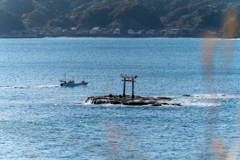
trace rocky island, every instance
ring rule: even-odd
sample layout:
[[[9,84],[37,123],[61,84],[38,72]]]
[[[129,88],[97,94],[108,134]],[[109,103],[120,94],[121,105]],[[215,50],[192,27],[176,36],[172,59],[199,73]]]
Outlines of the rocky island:
[[[94,104],[112,104],[131,105],[135,105],[140,106],[145,105],[158,106],[167,105],[182,106],[181,104],[177,103],[171,103],[172,99],[172,98],[167,97],[163,97],[141,96],[135,96],[134,93],[134,83],[137,76],[122,75],[121,73],[120,77],[122,78],[123,84],[123,95],[112,95],[112,94],[101,96],[94,96],[88,97],[85,103]],[[128,82],[132,83],[132,95],[127,95],[125,94],[126,82]]]
[[[133,96],[127,95],[124,97],[120,95],[113,95],[109,94],[111,95],[98,96],[94,96],[88,97],[86,101],[84,102],[86,103],[98,105],[99,104],[114,104],[129,105],[133,105],[140,106],[144,105],[157,106],[170,105],[179,106],[183,106],[179,103],[171,103],[172,99],[168,97],[152,97],[138,96],[134,96],[134,98],[131,97]]]

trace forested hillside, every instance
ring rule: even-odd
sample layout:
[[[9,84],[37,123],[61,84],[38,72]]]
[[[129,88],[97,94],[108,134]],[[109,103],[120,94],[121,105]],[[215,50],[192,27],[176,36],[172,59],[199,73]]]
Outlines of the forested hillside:
[[[21,20],[12,14],[6,11],[0,9],[0,34],[5,33],[7,33],[11,31],[12,30],[18,30],[25,29]]]
[[[237,0],[0,0],[1,17],[0,15],[1,32],[9,30],[5,28],[13,29],[28,28],[41,28],[50,29],[56,27],[68,28],[69,27],[85,28],[100,27],[114,28],[129,29],[129,28],[136,29],[147,29],[168,28],[172,27],[179,28],[185,28],[189,27],[194,28],[216,28],[223,27],[228,22],[223,20],[226,15],[230,15],[233,17],[238,15],[240,10],[240,2]]]

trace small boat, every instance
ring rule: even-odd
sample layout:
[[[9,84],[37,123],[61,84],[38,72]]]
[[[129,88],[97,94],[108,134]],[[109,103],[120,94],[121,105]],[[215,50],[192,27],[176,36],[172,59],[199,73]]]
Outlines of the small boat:
[[[61,87],[70,87],[81,86],[85,86],[89,83],[84,81],[84,80],[80,82],[82,83],[76,83],[72,80],[71,80],[67,82],[65,81],[59,85],[63,86]]]
[[[60,86],[63,87],[70,87],[81,86],[85,86],[90,82],[85,82],[84,77],[82,82],[81,80],[81,83],[75,83],[73,78],[73,80],[66,81],[66,74],[65,76],[65,81],[61,80],[59,81],[64,83],[60,83]]]

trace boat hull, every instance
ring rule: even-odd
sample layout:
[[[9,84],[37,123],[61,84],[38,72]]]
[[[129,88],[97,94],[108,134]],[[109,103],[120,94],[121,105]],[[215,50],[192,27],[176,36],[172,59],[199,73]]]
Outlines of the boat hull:
[[[60,84],[62,88],[63,87],[72,87],[81,86],[85,86],[89,83],[87,82],[83,83],[62,83]]]

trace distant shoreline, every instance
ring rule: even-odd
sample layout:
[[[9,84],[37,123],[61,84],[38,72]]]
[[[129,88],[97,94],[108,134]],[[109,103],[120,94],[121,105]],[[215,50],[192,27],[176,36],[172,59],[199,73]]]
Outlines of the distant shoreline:
[[[5,36],[0,37],[1,38],[44,38],[63,37],[67,37],[84,38],[82,37],[89,38],[223,38],[223,35],[221,34],[166,34],[168,35],[160,34],[145,34],[135,35],[123,34],[119,35],[107,34],[95,34],[89,35],[91,34],[79,35],[72,34],[70,35],[59,35],[45,36],[41,35],[25,36]],[[238,38],[239,36],[235,37]]]

